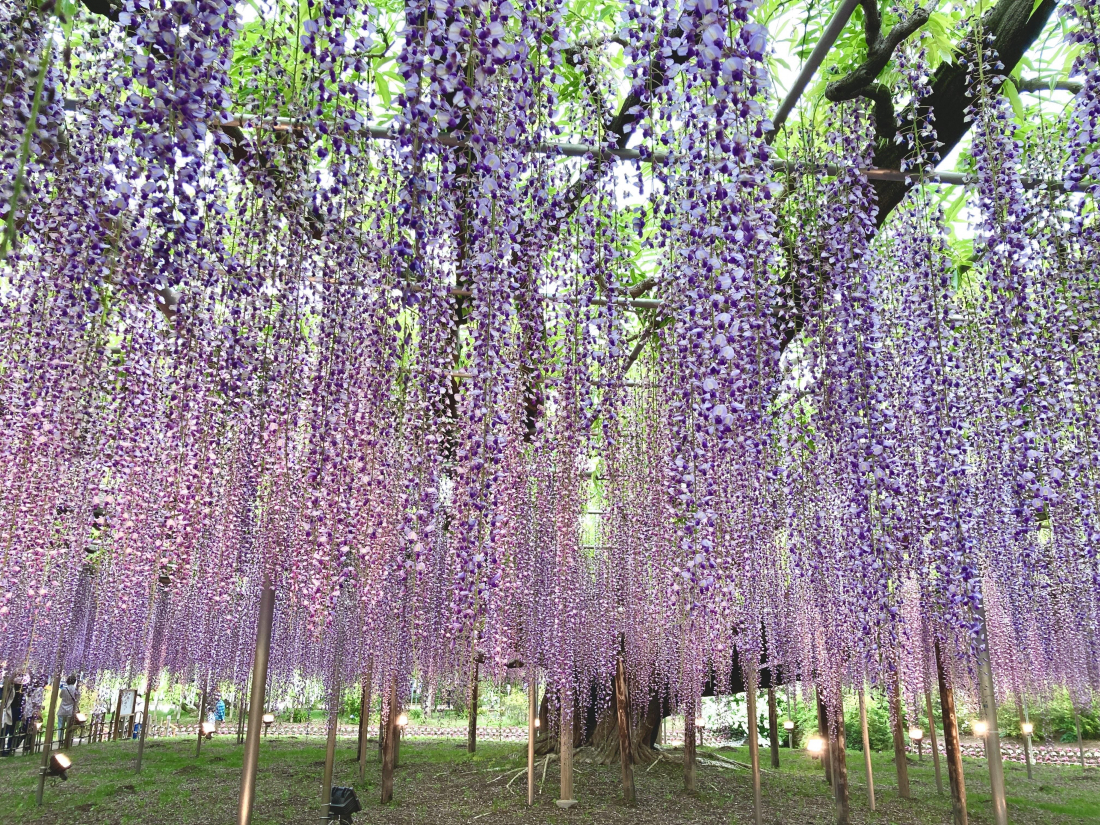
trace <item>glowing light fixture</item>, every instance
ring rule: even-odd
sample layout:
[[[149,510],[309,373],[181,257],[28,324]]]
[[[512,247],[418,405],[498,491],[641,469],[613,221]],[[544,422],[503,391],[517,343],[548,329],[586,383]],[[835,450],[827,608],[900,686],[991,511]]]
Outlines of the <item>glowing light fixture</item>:
[[[396,724],[399,728],[403,728],[407,726],[408,722],[408,717],[406,713],[402,713],[397,717]]]
[[[972,730],[975,735],[979,737],[985,737],[988,732],[988,725],[985,721],[977,720],[972,723]]]
[[[51,755],[49,764],[48,775],[58,777],[63,781],[67,781],[67,771],[72,765],[71,759],[63,753],[58,752]]]
[[[262,716],[262,721],[264,725],[264,735],[266,736],[268,732],[268,729],[275,719],[274,715],[270,713],[267,713]]]
[[[537,718],[534,721],[534,728],[539,729],[541,725],[541,720]]]
[[[795,727],[795,722],[792,720],[786,720],[783,724],[784,729],[787,731],[792,731]]]
[[[808,752],[815,757],[820,756],[824,750],[824,740],[819,736],[812,736],[807,740],[806,745]]]
[[[208,721],[201,723],[201,733],[209,740],[216,729],[215,723]]]
[[[1026,736],[1030,736],[1033,734],[1034,726],[1031,722],[1025,722],[1021,724],[1021,732]]]
[[[74,720],[76,724],[81,725],[85,724],[87,720],[87,715],[82,713],[76,713],[74,716]]]
[[[919,742],[923,739],[924,733],[922,729],[918,727],[914,726],[909,729],[909,736],[911,740],[915,742]]]

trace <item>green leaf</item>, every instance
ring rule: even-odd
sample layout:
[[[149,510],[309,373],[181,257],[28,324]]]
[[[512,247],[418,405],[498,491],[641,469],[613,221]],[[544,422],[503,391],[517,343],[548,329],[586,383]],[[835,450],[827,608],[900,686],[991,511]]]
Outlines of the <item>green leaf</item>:
[[[1002,90],[1009,100],[1018,121],[1020,125],[1026,125],[1027,122],[1023,104],[1015,85],[1011,80],[1006,78],[1002,85]]]

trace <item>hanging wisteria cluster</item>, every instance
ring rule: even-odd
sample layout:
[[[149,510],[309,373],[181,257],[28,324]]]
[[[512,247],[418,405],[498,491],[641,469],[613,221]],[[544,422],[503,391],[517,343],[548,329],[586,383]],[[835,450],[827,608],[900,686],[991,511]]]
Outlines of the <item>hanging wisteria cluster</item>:
[[[605,43],[574,38],[562,0],[416,0],[398,17],[357,0],[313,3],[245,23],[225,0],[126,2],[105,16],[22,2],[0,8],[0,218],[4,222],[0,292],[0,660],[40,675],[74,671],[246,684],[262,587],[277,592],[272,682],[290,693],[319,678],[335,700],[344,684],[464,684],[478,659],[499,680],[518,659],[545,672],[554,702],[603,702],[620,656],[635,683],[683,708],[767,669],[774,680],[816,685],[835,708],[844,689],[872,682],[915,701],[932,682],[938,644],[961,691],[973,693],[975,653],[988,641],[1001,698],[1068,688],[1084,702],[1100,685],[1100,351],[1098,347],[1100,230],[1091,201],[1056,188],[1024,190],[1020,145],[987,48],[970,68],[975,194],[973,259],[958,265],[940,205],[919,185],[880,230],[871,183],[871,117],[855,102],[830,108],[822,138],[792,130],[782,166],[769,143],[767,37],[750,0],[628,0]],[[1082,81],[1059,167],[1040,170],[1077,188],[1097,170],[1097,35],[1089,2],[1067,6]],[[936,174],[926,57],[917,41],[897,56],[916,159],[905,170],[923,184]],[[606,93],[620,78],[633,105],[614,116]],[[622,74],[599,55],[612,42]],[[644,290],[660,304],[632,304]],[[642,158],[616,159],[629,144]]]

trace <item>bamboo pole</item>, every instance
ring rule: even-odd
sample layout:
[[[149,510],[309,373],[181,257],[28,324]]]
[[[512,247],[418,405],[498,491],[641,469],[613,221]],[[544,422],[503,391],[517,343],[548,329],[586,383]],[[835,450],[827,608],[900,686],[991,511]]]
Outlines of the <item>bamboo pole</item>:
[[[895,674],[895,681],[889,693],[893,720],[892,731],[899,796],[904,799],[911,799],[911,794],[907,766],[907,760],[903,726],[903,712],[900,699],[900,674]]]
[[[769,687],[767,692],[768,706],[769,743],[771,755],[771,768],[776,769],[780,768],[779,747],[778,720],[776,697],[774,687]]]
[[[865,696],[865,691],[861,688],[858,693],[861,731],[868,790],[869,804],[871,812],[876,810],[875,799],[873,771],[870,748]]]
[[[836,736],[835,741],[835,748],[831,748],[833,755],[832,761],[833,785],[836,803],[838,825],[850,825],[850,808],[847,767],[846,762],[846,737],[843,707],[843,693],[838,698],[838,706],[835,717]]]
[[[573,808],[577,803],[574,797],[573,776],[573,705],[572,696],[562,692],[561,699],[560,750],[559,756],[560,768],[560,798],[554,802],[560,808]]]
[[[381,804],[387,804],[392,801],[395,763],[395,743],[397,732],[396,722],[398,713],[397,704],[397,675],[392,675],[390,687],[388,715],[384,713],[385,719],[385,732],[382,765],[381,790]]]
[[[941,706],[941,718],[943,723],[945,746],[945,756],[952,799],[953,825],[967,825],[966,792],[953,691],[948,682],[942,659],[939,641],[935,640],[934,646]]]
[[[985,739],[987,760],[991,787],[991,798],[994,825],[1008,825],[1004,772],[998,726],[998,718],[991,664],[989,641],[984,606],[978,611],[981,629],[978,657],[978,669],[979,683],[983,712],[988,728]]]
[[[926,709],[930,731],[930,740],[933,759],[938,794],[942,796],[943,790],[938,743],[934,713],[934,709],[930,690],[926,689],[925,693],[926,703]]]
[[[527,758],[527,803],[529,807],[534,805],[534,791],[535,787],[534,774],[535,748],[537,709],[537,681],[533,663],[530,670],[530,676],[528,689],[529,693],[528,739]]]
[[[627,805],[635,805],[636,799],[633,772],[633,760],[628,687],[623,658],[621,654],[617,661],[615,684],[615,693],[620,751],[620,757],[624,800]]]
[[[762,825],[762,804],[758,723],[757,708],[757,674],[755,664],[748,675],[748,681],[746,693],[747,705],[749,750],[752,775],[753,791],[754,825]]]
[[[274,584],[265,576],[260,602],[248,719],[244,750],[237,821],[238,825],[250,825],[255,793],[255,783],[266,690],[275,598]]]

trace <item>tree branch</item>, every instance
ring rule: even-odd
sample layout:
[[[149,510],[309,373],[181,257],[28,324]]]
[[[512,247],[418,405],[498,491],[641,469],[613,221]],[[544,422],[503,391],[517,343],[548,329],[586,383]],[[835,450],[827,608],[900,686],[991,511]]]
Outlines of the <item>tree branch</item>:
[[[1052,81],[1039,78],[1022,78],[1012,81],[1018,92],[1042,92],[1055,90],[1068,92],[1077,95],[1083,88],[1083,83],[1071,81]]]
[[[824,96],[832,102],[839,102],[865,96],[865,89],[874,83],[889,61],[896,47],[924,25],[929,20],[929,12],[922,8],[916,9],[909,17],[895,25],[888,34],[882,35],[875,0],[863,0],[863,8],[874,7],[874,21],[868,13],[865,30],[868,41],[868,56],[865,61],[842,78],[828,84]]]

